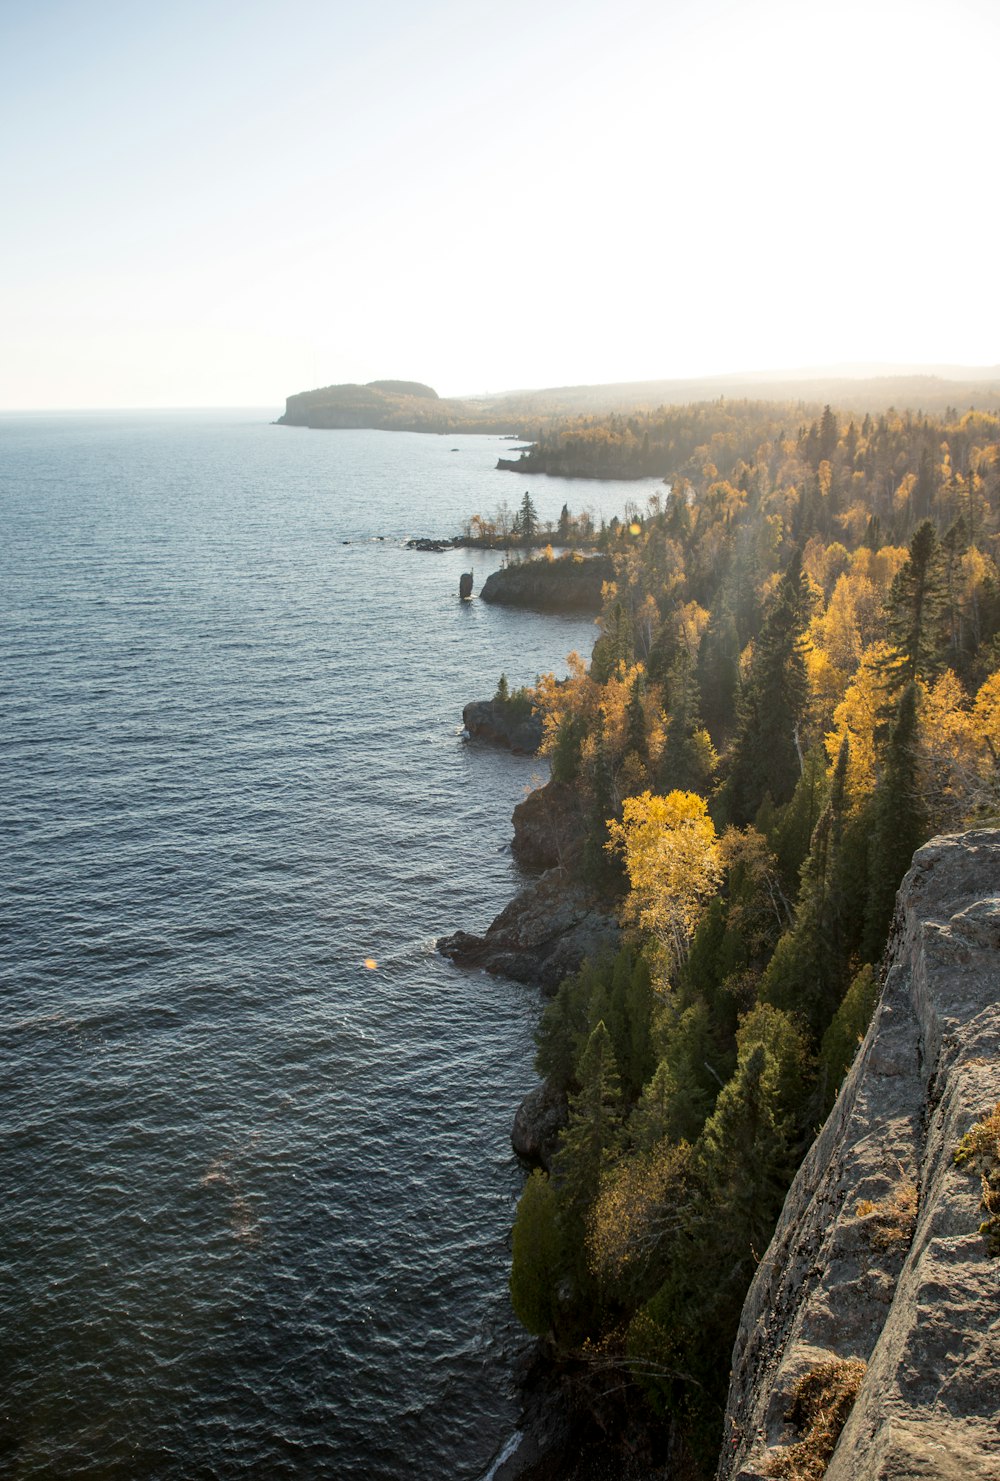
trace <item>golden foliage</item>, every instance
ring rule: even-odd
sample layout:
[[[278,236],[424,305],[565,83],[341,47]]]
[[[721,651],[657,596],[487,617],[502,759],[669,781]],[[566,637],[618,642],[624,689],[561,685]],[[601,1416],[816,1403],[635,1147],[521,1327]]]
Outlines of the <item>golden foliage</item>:
[[[690,1160],[690,1147],[685,1143],[675,1144],[663,1139],[648,1154],[620,1161],[604,1179],[591,1215],[588,1232],[588,1250],[591,1269],[601,1277],[619,1280],[634,1268],[642,1265],[666,1237],[680,1229],[686,1212],[686,1186]]]
[[[877,1250],[892,1251],[909,1246],[915,1229],[918,1209],[918,1192],[915,1184],[910,1180],[904,1178],[885,1198],[878,1201],[860,1200],[855,1207],[855,1217],[872,1219],[869,1227],[871,1243]]]
[[[675,967],[683,960],[706,898],[718,887],[722,872],[715,829],[704,800],[693,792],[675,791],[660,797],[647,791],[624,800],[622,821],[608,820],[608,849],[622,853],[630,888],[622,912],[624,920],[653,935],[666,951]]]
[[[980,1208],[987,1216],[977,1231],[985,1237],[989,1254],[1000,1257],[1000,1101],[982,1120],[974,1124],[959,1142],[954,1154],[954,1160],[958,1166],[969,1167],[980,1174],[982,1194]]]
[[[852,808],[856,806],[873,791],[876,779],[875,731],[887,701],[888,692],[885,665],[892,651],[887,643],[881,641],[873,644],[863,654],[859,667],[841,702],[834,711],[834,729],[824,738],[831,765],[835,762],[845,735],[849,738],[849,762],[847,788]]]

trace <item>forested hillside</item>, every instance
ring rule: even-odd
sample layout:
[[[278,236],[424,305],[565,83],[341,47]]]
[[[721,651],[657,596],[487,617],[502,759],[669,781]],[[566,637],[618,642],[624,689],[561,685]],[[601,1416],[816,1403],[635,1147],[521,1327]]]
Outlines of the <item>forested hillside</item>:
[[[574,659],[568,681],[540,680],[533,698],[543,713],[554,786],[572,786],[586,838],[569,867],[617,906],[629,943],[617,958],[589,964],[548,1003],[538,1035],[538,1069],[565,1098],[567,1119],[552,1166],[528,1179],[514,1225],[511,1297],[523,1324],[594,1373],[628,1375],[695,1475],[715,1469],[734,1331],[745,1292],[800,1159],[833,1100],[870,1015],[897,886],[916,847],[936,832],[995,815],[1000,807],[1000,416],[846,415],[830,410],[800,425],[793,405],[715,403],[669,410],[644,427],[613,418],[552,433],[553,444],[604,469],[609,447],[671,480],[632,521],[603,532],[614,562],[591,663]]]

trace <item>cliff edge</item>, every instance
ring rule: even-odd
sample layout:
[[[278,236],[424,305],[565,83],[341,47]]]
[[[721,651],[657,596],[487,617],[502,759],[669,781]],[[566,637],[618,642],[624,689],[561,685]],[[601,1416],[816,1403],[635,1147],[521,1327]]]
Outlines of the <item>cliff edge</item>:
[[[981,1232],[985,1184],[979,1171],[954,1161],[959,1142],[1000,1102],[1000,828],[937,838],[918,851],[899,891],[882,997],[849,1076],[789,1192],[782,1215],[747,1297],[735,1348],[718,1481],[821,1477],[832,1445],[825,1481],[993,1481],[1000,1476],[1000,1261]]]

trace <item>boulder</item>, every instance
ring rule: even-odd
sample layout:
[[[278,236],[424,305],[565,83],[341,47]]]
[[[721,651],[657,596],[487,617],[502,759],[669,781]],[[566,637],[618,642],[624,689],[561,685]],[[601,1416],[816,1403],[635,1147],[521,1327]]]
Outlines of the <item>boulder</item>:
[[[542,1082],[523,1099],[515,1114],[511,1134],[511,1141],[515,1153],[529,1165],[543,1167],[548,1172],[557,1147],[558,1137],[567,1120],[568,1110],[565,1096],[558,1094],[548,1082]]]

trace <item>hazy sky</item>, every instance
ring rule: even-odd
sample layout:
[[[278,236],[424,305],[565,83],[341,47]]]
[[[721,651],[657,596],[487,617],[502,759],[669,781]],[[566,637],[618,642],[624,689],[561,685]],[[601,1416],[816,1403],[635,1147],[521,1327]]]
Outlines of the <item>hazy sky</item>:
[[[999,0],[502,0],[303,0],[285,7],[248,0],[34,0],[0,3],[0,407],[282,405],[288,393],[332,382],[389,376],[421,379],[448,393],[861,361],[1000,363],[996,70],[1000,47]]]

